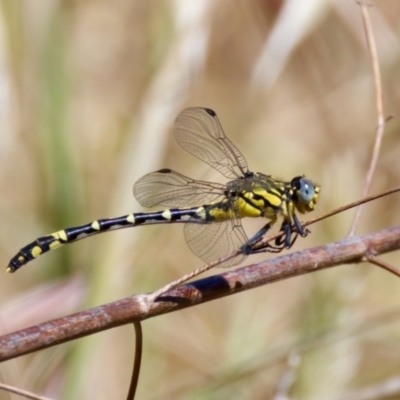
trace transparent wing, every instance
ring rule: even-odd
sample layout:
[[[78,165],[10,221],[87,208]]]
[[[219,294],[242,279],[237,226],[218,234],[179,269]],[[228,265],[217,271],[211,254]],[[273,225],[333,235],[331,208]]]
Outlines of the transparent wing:
[[[169,169],[163,169],[143,176],[135,183],[133,188],[134,196],[142,206],[147,207],[159,206],[172,207],[185,207],[198,206],[211,203],[222,199],[225,195],[226,186],[221,184],[194,180]]]
[[[230,220],[219,222],[214,222],[206,224],[191,223],[189,222],[185,224],[184,229],[185,237],[188,245],[193,253],[200,257],[204,262],[208,263],[217,259],[222,256],[231,254],[236,251],[249,240],[241,224],[237,225]],[[218,265],[218,267],[231,267],[238,264],[244,260],[247,256],[242,253],[234,258],[224,263]]]
[[[216,114],[213,110],[204,108],[187,108],[180,113],[175,121],[175,137],[179,144],[187,151],[208,164],[230,179],[234,179],[243,176],[248,172],[248,168],[246,160],[240,152],[230,141],[224,134],[222,127]]]

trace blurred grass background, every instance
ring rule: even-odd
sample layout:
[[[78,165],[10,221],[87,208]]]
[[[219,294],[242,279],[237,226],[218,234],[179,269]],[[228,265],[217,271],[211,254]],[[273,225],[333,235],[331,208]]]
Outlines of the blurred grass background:
[[[173,139],[172,124],[178,113],[187,106],[205,106],[216,110],[227,135],[245,155],[251,169],[287,179],[303,173],[323,186],[316,215],[360,198],[373,143],[376,119],[373,83],[359,7],[355,1],[214,1],[200,0],[154,1],[136,0],[96,1],[50,0],[20,1],[0,0],[0,183],[0,260],[4,268],[18,249],[39,236],[96,219],[143,211],[132,196],[132,184],[144,174],[166,166],[197,179],[221,181],[218,173],[184,152]],[[301,362],[291,394],[294,399],[324,399],[397,376],[400,366],[400,314],[399,281],[384,271],[368,264],[345,266],[291,279],[184,311],[144,322],[144,355],[137,399],[271,399],[291,352],[300,352]],[[1,331],[5,333],[140,292],[149,292],[201,265],[184,243],[182,225],[146,227],[100,235],[45,255],[15,274],[0,279]],[[131,373],[134,344],[133,330],[129,325],[1,364],[3,382],[60,399],[122,399],[126,394]],[[375,1],[370,10],[382,71],[386,113],[396,117],[388,123],[372,192],[377,193],[400,183],[400,142],[398,110],[400,99],[400,4],[397,0]],[[400,223],[398,194],[367,205],[357,233],[367,233]],[[297,241],[294,251],[342,239],[349,231],[353,210],[312,226],[312,235]],[[244,224],[250,235],[264,222],[250,221]],[[392,253],[383,258],[398,266],[400,257]]]

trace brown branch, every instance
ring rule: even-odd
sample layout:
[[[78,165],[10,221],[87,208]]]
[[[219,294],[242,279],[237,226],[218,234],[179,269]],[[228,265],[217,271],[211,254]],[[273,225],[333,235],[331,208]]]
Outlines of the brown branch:
[[[367,41],[368,50],[370,57],[373,73],[375,91],[377,116],[377,123],[375,137],[375,142],[369,168],[367,174],[363,191],[362,198],[366,197],[369,191],[376,168],[378,160],[385,127],[385,120],[383,102],[383,93],[379,63],[376,46],[367,4],[366,0],[361,0],[360,2],[363,25]],[[357,208],[350,230],[349,235],[350,236],[354,235],[363,209],[362,205]]]
[[[5,335],[0,338],[0,361],[3,361],[112,328],[136,321],[140,321],[153,317],[182,309],[288,278],[348,263],[359,263],[369,254],[377,255],[399,249],[400,245],[400,225],[367,235],[348,238],[338,242],[290,254],[222,273],[181,286],[175,288],[153,302],[149,301],[151,294],[140,294],[72,315],[47,322]]]
[[[381,260],[374,255],[368,253],[365,257],[364,261],[366,261],[376,265],[384,269],[398,277],[400,277],[400,270],[392,265],[382,260]]]

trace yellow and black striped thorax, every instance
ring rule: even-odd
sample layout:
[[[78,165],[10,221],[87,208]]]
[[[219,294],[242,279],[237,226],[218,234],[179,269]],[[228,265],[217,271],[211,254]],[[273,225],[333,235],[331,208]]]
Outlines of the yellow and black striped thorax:
[[[237,180],[232,181],[227,184],[227,196],[230,203],[234,204],[233,208],[237,209],[240,218],[247,217],[264,217],[270,219],[274,219],[281,213],[285,218],[291,219],[296,209],[301,213],[305,213],[313,210],[318,199],[319,191],[319,187],[304,177],[300,176],[294,178],[289,182],[285,182],[268,175],[260,173],[249,173],[248,175]]]

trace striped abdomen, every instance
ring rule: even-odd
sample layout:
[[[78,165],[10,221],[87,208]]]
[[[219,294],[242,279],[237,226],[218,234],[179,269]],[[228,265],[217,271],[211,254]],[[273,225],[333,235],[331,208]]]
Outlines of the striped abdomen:
[[[147,213],[139,213],[131,214],[116,218],[97,220],[85,225],[69,228],[38,238],[34,241],[21,249],[11,260],[6,270],[8,272],[14,272],[22,266],[41,255],[60,246],[97,234],[112,230],[120,229],[147,224],[151,224],[185,222],[190,221],[194,223],[206,223],[214,219],[209,214],[210,206],[206,206],[184,209],[169,209],[162,211]],[[217,205],[212,206],[214,209]]]

